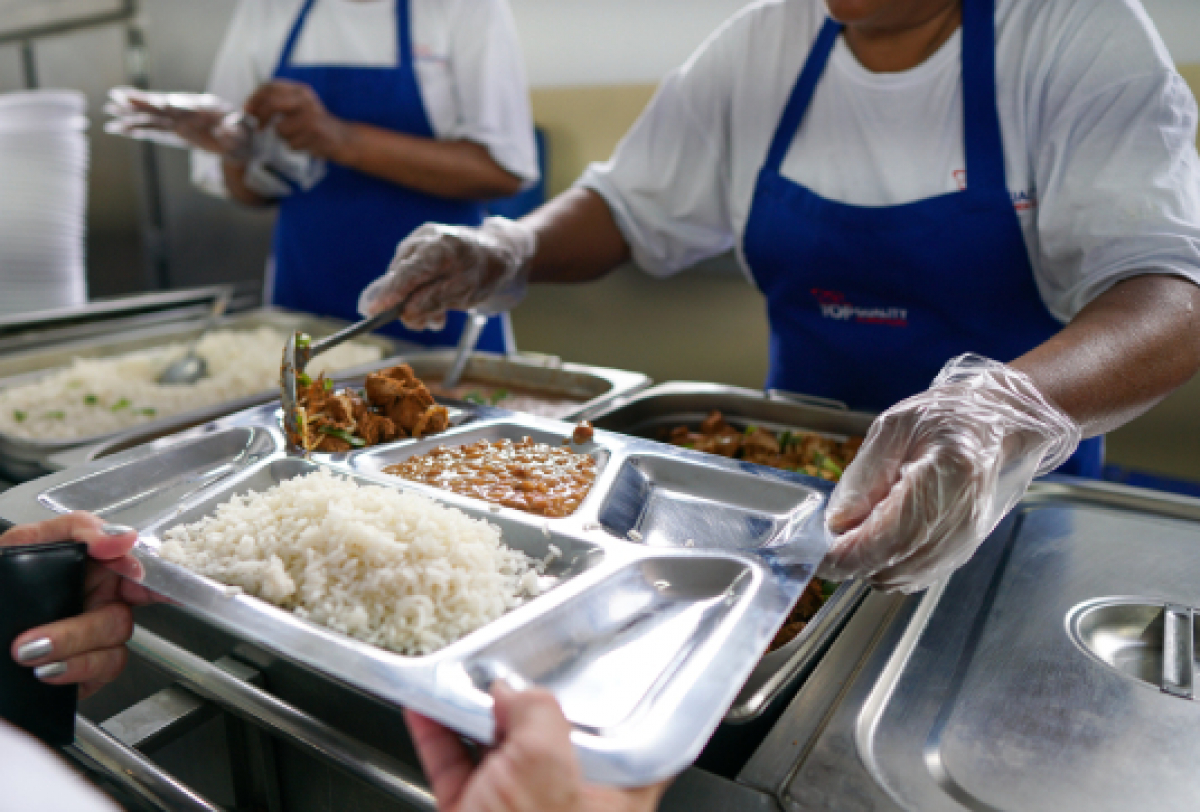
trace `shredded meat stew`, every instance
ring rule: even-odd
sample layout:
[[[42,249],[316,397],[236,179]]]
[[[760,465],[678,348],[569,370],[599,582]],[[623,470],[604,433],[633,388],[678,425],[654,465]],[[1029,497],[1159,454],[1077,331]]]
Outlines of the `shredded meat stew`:
[[[663,439],[675,445],[781,469],[798,472],[836,482],[846,467],[854,458],[864,438],[853,437],[843,442],[801,431],[785,431],[778,434],[763,428],[752,426],[740,429],[730,425],[720,411],[715,410],[695,429],[681,425],[670,429]]]
[[[309,451],[340,452],[411,437],[418,438],[442,432],[450,425],[446,408],[436,404],[432,395],[406,363],[367,376],[363,392],[349,390],[333,391],[333,384],[322,376],[310,381],[299,380],[297,396],[304,437],[295,437],[289,428],[289,439]]]

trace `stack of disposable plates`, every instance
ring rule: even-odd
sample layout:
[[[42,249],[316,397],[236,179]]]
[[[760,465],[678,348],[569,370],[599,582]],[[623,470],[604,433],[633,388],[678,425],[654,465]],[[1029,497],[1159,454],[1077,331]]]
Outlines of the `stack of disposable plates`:
[[[87,302],[84,250],[88,157],[86,102],[84,94],[66,89],[0,94],[0,312],[9,313],[72,306]]]

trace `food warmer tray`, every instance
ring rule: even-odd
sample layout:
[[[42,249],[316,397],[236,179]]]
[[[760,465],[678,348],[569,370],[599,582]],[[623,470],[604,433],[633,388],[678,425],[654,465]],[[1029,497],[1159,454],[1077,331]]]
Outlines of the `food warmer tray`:
[[[865,435],[875,415],[829,405],[829,401],[794,394],[754,390],[718,384],[691,382],[667,382],[647,389],[595,413],[592,419],[596,427],[654,440],[677,425],[698,425],[713,409],[720,410],[731,425],[742,427],[752,424],[775,432],[800,430],[840,439]],[[724,718],[725,723],[736,725],[748,724],[780,712],[785,698],[811,671],[870,589],[860,582],[848,582],[841,585],[799,635],[778,650],[765,655],[746,682]]]
[[[1056,477],[1036,484],[966,566],[922,595],[904,597],[877,593],[868,598],[738,778],[740,783],[774,795],[786,810],[1054,812],[1065,809],[1098,812],[1153,808],[1160,812],[1195,810],[1200,796],[1200,705],[1197,701],[1197,612],[1200,608],[1200,500],[1120,486]]]
[[[190,321],[200,323],[207,319],[217,299],[230,297],[229,311],[245,309],[237,305],[252,295],[237,296],[232,286],[223,285],[200,288],[150,293],[96,300],[78,306],[0,316],[0,355],[58,344],[106,336],[116,331],[122,332],[157,325]]]
[[[146,446],[20,485],[0,497],[0,518],[18,523],[73,510],[87,510],[142,531],[135,553],[146,570],[145,584],[213,625],[381,701],[411,706],[483,742],[492,740],[491,702],[485,690],[495,678],[547,687],[557,695],[574,727],[572,736],[589,779],[617,785],[641,785],[674,775],[695,759],[827,550],[823,513],[829,483],[603,431],[582,448],[598,461],[597,481],[577,512],[568,518],[547,519],[383,475],[381,468],[440,445],[526,437],[557,446],[573,432],[572,424],[484,407],[455,411],[453,427],[441,435],[339,454],[298,455],[286,450],[275,403],[230,416],[167,446]],[[156,552],[166,529],[207,516],[234,494],[260,489],[322,467],[360,481],[420,492],[499,526],[508,544],[546,562],[542,594],[497,620],[430,656],[401,656],[338,634],[160,559]]]
[[[198,335],[203,325],[203,320],[153,325],[108,333],[105,337],[59,343],[49,347],[8,354],[0,359],[0,389],[31,383],[79,357],[102,358],[160,346],[164,343],[186,341]],[[50,457],[68,450],[96,444],[129,433],[171,433],[278,397],[278,388],[274,385],[262,392],[149,421],[131,429],[66,440],[32,440],[0,432],[0,474],[15,481],[24,481],[55,469],[49,462]],[[319,335],[336,331],[346,324],[341,321],[273,308],[263,308],[230,315],[219,322],[218,328],[252,329],[270,327],[286,332],[299,330]],[[357,340],[379,346],[385,357],[411,345],[384,336],[368,335]],[[379,361],[344,370],[340,374],[366,373],[379,367]]]
[[[562,419],[575,420],[606,407],[616,399],[629,396],[649,386],[651,380],[641,373],[565,362],[556,357],[531,353],[497,354],[477,351],[469,359],[463,376],[464,380],[543,391],[555,395],[580,398],[582,402]],[[98,442],[75,446],[47,457],[44,467],[56,471],[115,454],[130,448],[174,435],[184,430],[207,423],[215,417],[211,412],[130,429]],[[372,370],[402,363],[410,364],[418,378],[428,381],[440,381],[453,362],[455,350],[422,350],[372,363]],[[333,376],[340,384],[360,388],[364,378],[343,372]],[[250,404],[243,404],[233,408],[226,408],[220,413],[227,414],[239,410]]]

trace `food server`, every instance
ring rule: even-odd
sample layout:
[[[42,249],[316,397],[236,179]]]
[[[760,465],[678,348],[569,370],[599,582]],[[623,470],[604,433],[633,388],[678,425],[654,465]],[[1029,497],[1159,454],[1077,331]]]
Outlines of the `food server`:
[[[202,189],[255,206],[279,205],[269,286],[272,304],[353,321],[358,293],[392,258],[397,242],[427,220],[469,226],[480,224],[487,200],[510,196],[539,177],[524,69],[511,13],[505,0],[319,0],[248,0],[239,5],[213,69],[207,97],[192,97],[200,111],[182,110],[183,94],[166,95],[167,110],[147,108],[141,95],[131,93],[133,110],[109,129],[121,132],[165,127],[199,148],[193,156],[193,179]],[[421,335],[396,325],[384,331],[422,344],[455,345],[466,318],[454,312],[442,330]],[[484,328],[479,347],[503,352],[513,345],[506,317],[496,317]],[[228,111],[241,107],[259,129],[250,148],[229,133]]]
[[[575,187],[519,223],[491,218],[479,229],[424,227],[405,241],[387,274],[363,292],[363,312],[376,312],[421,288],[404,314],[409,325],[435,324],[445,309],[514,303],[528,282],[581,282],[600,277],[628,258],[663,277],[732,247],[767,301],[771,332],[769,386],[835,398],[861,409],[891,408],[879,421],[833,497],[829,528],[840,534],[825,566],[828,576],[865,577],[884,587],[916,591],[963,562],[1038,473],[1055,470],[1096,476],[1101,462],[1101,435],[1149,408],[1200,368],[1200,177],[1195,146],[1196,105],[1140,6],[1122,2],[975,0],[785,0],[751,5],[714,34],[686,65],[671,74],[609,162],[591,167]]]

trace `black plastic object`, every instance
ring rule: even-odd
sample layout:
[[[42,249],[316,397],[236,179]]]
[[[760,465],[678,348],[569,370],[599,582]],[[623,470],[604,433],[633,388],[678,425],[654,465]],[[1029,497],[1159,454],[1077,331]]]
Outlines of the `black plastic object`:
[[[69,745],[74,739],[77,685],[56,686],[43,683],[34,676],[33,669],[16,663],[11,654],[12,642],[22,633],[32,628],[80,614],[83,609],[87,554],[86,544],[70,541],[0,548],[0,717],[53,746]]]

